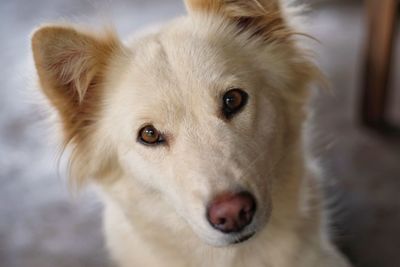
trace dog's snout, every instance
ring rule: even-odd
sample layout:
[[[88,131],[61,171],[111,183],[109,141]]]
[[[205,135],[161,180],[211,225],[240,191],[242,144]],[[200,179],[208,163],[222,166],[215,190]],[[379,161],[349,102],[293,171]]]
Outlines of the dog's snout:
[[[248,192],[233,193],[227,192],[229,193],[224,193],[214,198],[209,205],[207,211],[207,216],[208,220],[213,227],[218,230],[224,233],[238,232],[251,223],[253,217],[256,209],[256,205],[254,197]]]

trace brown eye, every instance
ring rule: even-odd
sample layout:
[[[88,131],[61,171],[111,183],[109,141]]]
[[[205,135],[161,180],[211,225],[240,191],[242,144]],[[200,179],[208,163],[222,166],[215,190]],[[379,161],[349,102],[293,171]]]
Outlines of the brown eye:
[[[247,93],[240,89],[232,89],[225,93],[223,97],[223,113],[226,118],[230,118],[238,112],[246,105],[248,97]]]
[[[139,138],[138,138],[141,143],[148,145],[154,145],[159,144],[164,142],[163,138],[159,131],[153,126],[151,125],[150,125],[143,127],[139,132]]]

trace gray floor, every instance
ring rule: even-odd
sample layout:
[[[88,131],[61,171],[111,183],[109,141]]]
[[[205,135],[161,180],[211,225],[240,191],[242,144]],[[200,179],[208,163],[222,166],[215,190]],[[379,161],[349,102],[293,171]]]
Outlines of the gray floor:
[[[57,171],[57,148],[52,139],[40,107],[38,97],[32,89],[33,71],[29,51],[29,34],[35,26],[47,21],[68,20],[95,24],[107,18],[113,21],[122,36],[149,23],[161,22],[185,11],[179,0],[104,0],[100,1],[88,0],[10,0],[0,2],[0,58],[2,65],[0,78],[0,267],[95,267],[109,266],[101,234],[100,205],[90,191],[78,197],[70,196],[64,179],[63,168]],[[319,63],[332,82],[332,92],[319,92],[314,99],[314,121],[316,137],[313,142],[314,149],[325,169],[327,190],[330,195],[330,204],[333,208],[334,228],[338,243],[359,267],[400,267],[400,139],[382,137],[359,126],[356,115],[358,104],[362,63],[362,49],[364,35],[362,3],[350,1],[333,2],[319,1],[310,15],[311,33],[322,41],[322,45],[315,45]],[[391,96],[391,119],[400,125],[400,89]],[[399,77],[394,77],[392,87],[399,89]],[[400,61],[400,45],[398,41],[396,67]]]

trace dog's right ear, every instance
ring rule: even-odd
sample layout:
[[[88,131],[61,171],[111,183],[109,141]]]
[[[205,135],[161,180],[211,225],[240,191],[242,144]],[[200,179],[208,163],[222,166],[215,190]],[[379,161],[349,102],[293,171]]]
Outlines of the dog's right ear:
[[[32,47],[35,64],[38,74],[41,88],[51,103],[57,110],[62,121],[65,137],[67,142],[79,137],[81,130],[92,123],[95,117],[101,94],[101,85],[104,80],[104,74],[113,57],[122,50],[122,46],[119,40],[111,31],[106,34],[99,36],[87,33],[69,26],[53,26],[52,25],[42,27],[35,31],[32,37]]]
[[[213,14],[221,16],[227,19],[233,23],[243,32],[245,31],[250,33],[250,36],[257,36],[267,41],[279,41],[286,40],[292,33],[285,20],[282,9],[282,5],[280,0],[184,0],[189,13],[194,13],[199,12],[205,14]]]

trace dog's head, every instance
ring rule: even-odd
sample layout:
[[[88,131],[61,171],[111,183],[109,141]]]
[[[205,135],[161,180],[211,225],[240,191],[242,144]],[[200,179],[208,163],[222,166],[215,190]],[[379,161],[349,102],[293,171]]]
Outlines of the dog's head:
[[[137,40],[128,46],[123,44],[110,32],[99,36],[68,26],[45,26],[35,32],[32,39],[33,51],[42,89],[59,114],[62,121],[66,142],[74,146],[72,157],[72,178],[80,184],[91,176],[97,179],[128,179],[162,196],[202,239],[213,245],[226,245],[245,240],[261,229],[269,219],[274,202],[283,199],[285,184],[297,162],[295,158],[300,149],[299,140],[307,84],[319,73],[296,43],[281,6],[277,0],[186,0],[190,16],[175,20],[157,32]]]

